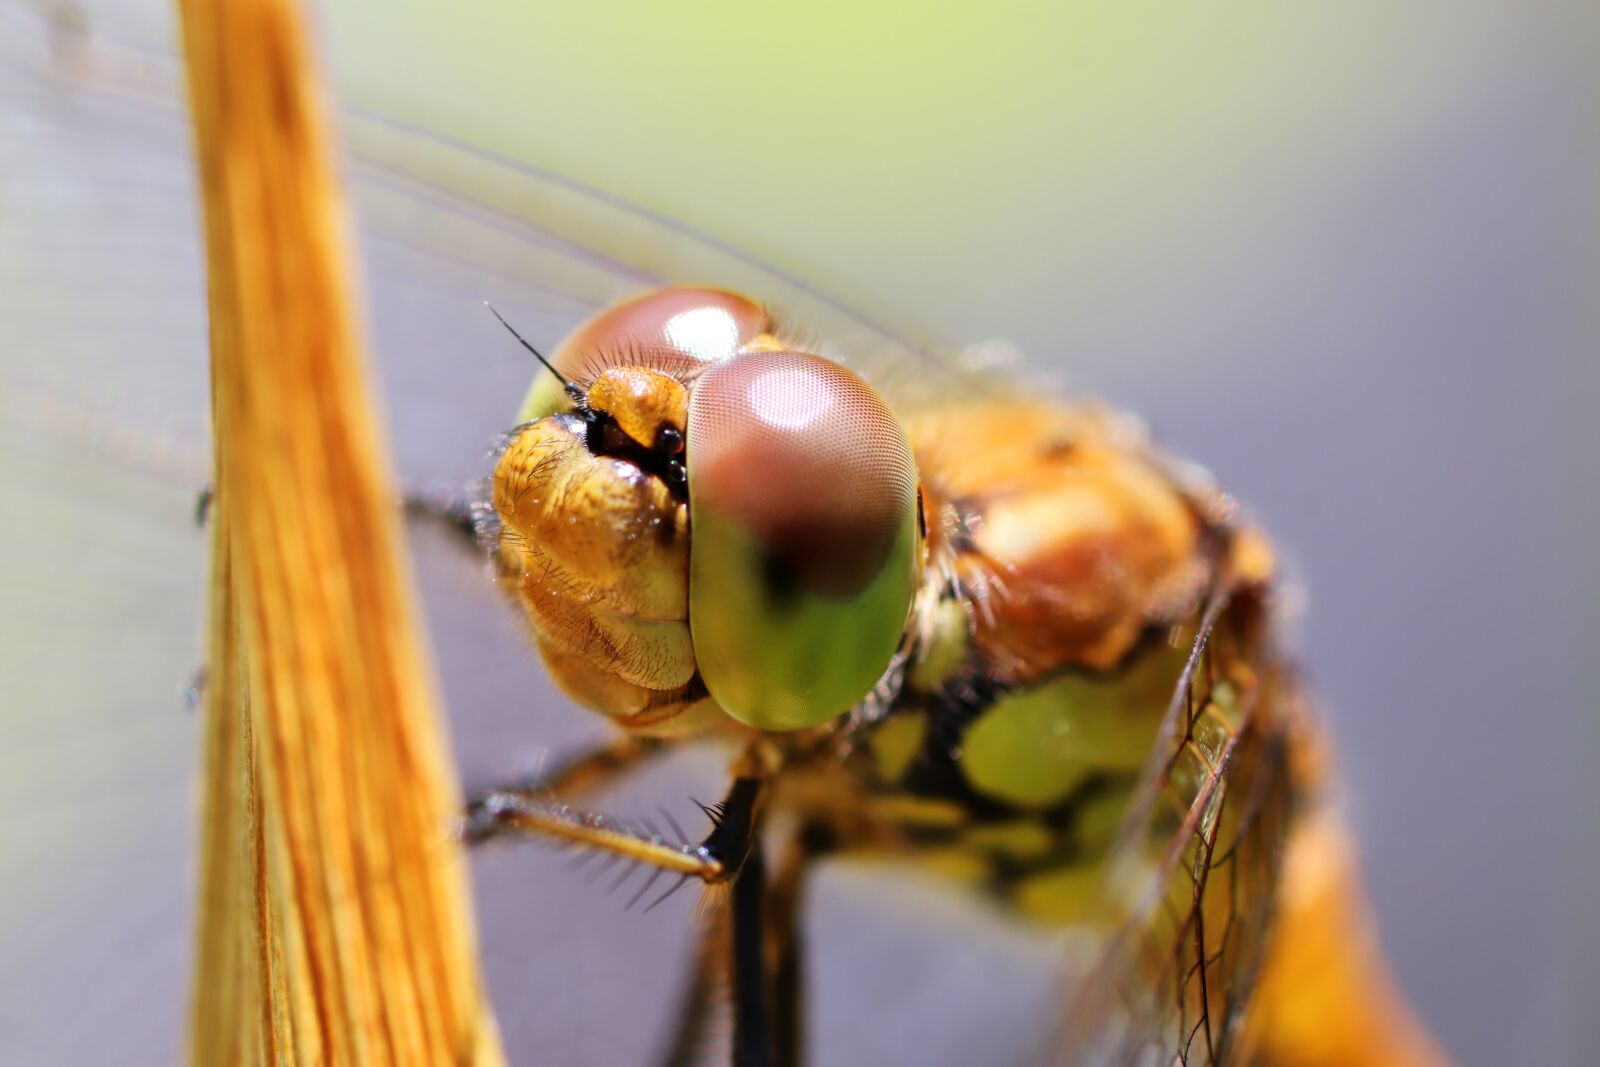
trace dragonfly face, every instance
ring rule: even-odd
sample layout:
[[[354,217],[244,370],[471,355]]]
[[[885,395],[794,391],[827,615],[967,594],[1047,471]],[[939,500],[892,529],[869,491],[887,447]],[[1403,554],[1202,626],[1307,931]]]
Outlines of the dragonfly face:
[[[782,731],[818,725],[851,708],[879,682],[900,645],[921,576],[923,547],[915,465],[905,433],[886,403],[860,376],[824,358],[784,347],[762,308],[732,293],[667,288],[604,311],[563,344],[524,402],[524,421],[495,468],[495,506],[504,526],[499,551],[504,570],[517,585],[547,659],[570,693],[640,731],[678,732],[714,723],[717,709],[756,729]]]

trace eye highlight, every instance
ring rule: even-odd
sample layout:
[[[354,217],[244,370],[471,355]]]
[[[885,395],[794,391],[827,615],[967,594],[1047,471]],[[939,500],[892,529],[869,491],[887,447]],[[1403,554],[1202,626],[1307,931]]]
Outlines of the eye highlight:
[[[691,530],[690,625],[702,676],[716,701],[735,718],[765,729],[792,729],[825,721],[857,702],[880,679],[900,639],[919,576],[916,466],[903,431],[883,400],[861,377],[821,357],[793,351],[750,352],[713,366],[692,386],[687,445]]]
[[[583,387],[609,367],[627,365],[656,370],[681,378],[692,376],[706,365],[730,358],[773,327],[764,307],[738,294],[716,288],[683,286],[653,290],[606,308],[574,331],[552,354],[551,363],[559,372]],[[541,369],[519,411],[519,423],[570,409],[570,400],[553,375]]]

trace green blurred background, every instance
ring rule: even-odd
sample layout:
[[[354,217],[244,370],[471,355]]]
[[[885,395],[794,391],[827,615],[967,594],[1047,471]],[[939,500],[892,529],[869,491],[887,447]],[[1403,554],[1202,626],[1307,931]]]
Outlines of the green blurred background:
[[[1599,1044],[1600,924],[1586,904],[1600,871],[1593,688],[1586,656],[1597,626],[1595,446],[1597,27],[1585,4],[1344,3],[1340,5],[440,4],[346,0],[316,5],[323,55],[341,104],[376,359],[406,484],[459,484],[472,477],[528,373],[477,307],[490,296],[535,336],[552,339],[600,300],[658,277],[742,284],[848,344],[1010,342],[1034,368],[1140,411],[1165,440],[1215,469],[1279,540],[1305,598],[1295,637],[1330,712],[1381,926],[1403,985],[1460,1063],[1578,1063]],[[150,0],[56,5],[0,3],[0,504],[0,730],[0,1062],[171,1063],[178,1054],[187,958],[195,724],[174,693],[194,660],[204,541],[184,524],[194,485],[204,478],[204,328],[192,189],[170,12]],[[637,1060],[667,1012],[686,917],[624,915],[544,859],[495,854],[476,864],[491,981],[514,1058],[603,1063]],[[503,776],[512,760],[593,732],[550,693],[476,573],[422,533],[422,582],[467,779]],[[866,938],[893,922],[838,890],[833,926]],[[975,1012],[989,1007],[981,968],[944,990]],[[884,1062],[904,1047],[826,1046],[832,1062]],[[821,1014],[848,1023],[853,1001],[836,990]],[[996,1051],[943,1045],[950,1063]]]

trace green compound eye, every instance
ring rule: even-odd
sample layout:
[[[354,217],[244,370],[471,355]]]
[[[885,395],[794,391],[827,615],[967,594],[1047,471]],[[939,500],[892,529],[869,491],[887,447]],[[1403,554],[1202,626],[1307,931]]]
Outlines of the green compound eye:
[[[713,365],[692,386],[687,431],[690,526],[690,628],[699,671],[711,695],[730,716],[763,730],[792,730],[824,722],[856,704],[880,680],[901,640],[919,578],[921,554],[915,465],[905,434],[881,397],[861,377],[821,357],[790,351],[756,351]]]

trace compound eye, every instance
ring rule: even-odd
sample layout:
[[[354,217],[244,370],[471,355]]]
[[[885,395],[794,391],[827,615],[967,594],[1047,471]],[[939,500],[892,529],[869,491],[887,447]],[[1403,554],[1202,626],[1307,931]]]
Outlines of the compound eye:
[[[638,366],[689,379],[708,364],[730,358],[772,327],[764,307],[738,294],[725,290],[701,287],[673,287],[650,291],[607,307],[578,328],[551,355],[551,363],[570,380],[584,387],[608,366]],[[541,370],[520,409],[519,424],[569,409],[572,403],[559,382],[547,371]]]
[[[690,629],[700,674],[712,696],[729,715],[764,730],[790,730],[824,722],[861,700],[882,677],[902,637],[920,572],[916,468],[905,434],[882,398],[861,377],[821,357],[792,351],[756,351],[714,365],[691,386],[686,444],[690,517]]]

